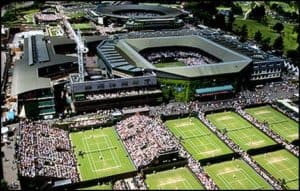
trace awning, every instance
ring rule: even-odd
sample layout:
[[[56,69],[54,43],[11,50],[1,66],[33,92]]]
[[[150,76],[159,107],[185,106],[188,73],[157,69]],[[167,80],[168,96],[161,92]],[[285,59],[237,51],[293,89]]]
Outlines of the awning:
[[[41,109],[39,115],[46,115],[55,114],[55,109],[53,108],[48,108],[46,109]]]
[[[8,127],[2,127],[1,130],[1,134],[5,134],[8,133],[9,130]]]
[[[222,85],[224,86],[219,86],[204,88],[200,88],[195,90],[196,92],[196,94],[205,94],[214,93],[226,91],[232,91],[234,89],[232,85]]]
[[[24,104],[21,109],[21,111],[19,115],[20,118],[26,118],[26,113]]]

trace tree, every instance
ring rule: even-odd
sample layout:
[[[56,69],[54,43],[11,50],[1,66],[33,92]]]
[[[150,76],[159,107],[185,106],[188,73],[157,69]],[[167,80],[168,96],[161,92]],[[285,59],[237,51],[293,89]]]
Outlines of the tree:
[[[8,186],[7,182],[3,179],[1,179],[1,190],[3,191],[7,191],[8,190]]]
[[[225,28],[225,16],[222,14],[217,14],[215,20],[215,25],[216,27],[224,30]]]
[[[239,4],[233,3],[231,9],[232,13],[235,15],[242,15],[243,13],[241,6],[237,5]]]
[[[284,25],[282,23],[278,22],[273,26],[273,28],[274,30],[278,32],[276,33],[282,33],[280,32],[284,29]]]
[[[248,36],[248,30],[247,25],[244,24],[241,29],[240,34],[240,40],[241,42],[245,42],[247,40]]]
[[[297,31],[297,41],[298,45],[297,49],[299,54],[300,54],[300,24],[298,24]],[[299,4],[300,4],[300,3],[299,2]]]
[[[259,29],[258,32],[257,30],[254,36],[254,40],[259,43],[262,41],[262,33],[260,31]]]
[[[232,31],[233,27],[233,24],[235,20],[234,13],[233,15],[232,10],[229,14],[227,24],[227,29],[228,31]]]
[[[256,20],[260,22],[265,18],[265,9],[264,5],[260,5],[262,6],[257,6],[253,8],[249,14],[249,18]]]
[[[277,50],[282,50],[283,48],[283,40],[281,36],[277,37],[279,38],[276,38],[273,44],[273,48]]]
[[[270,49],[270,44],[271,38],[269,37],[264,38],[261,42],[262,48],[262,50],[266,51]]]
[[[221,2],[213,1],[200,1],[198,2],[189,2],[185,3],[185,9],[190,11],[194,16],[197,20],[202,21],[204,25],[212,26],[214,25],[214,21],[213,18],[217,13],[218,12],[216,8],[220,3]]]

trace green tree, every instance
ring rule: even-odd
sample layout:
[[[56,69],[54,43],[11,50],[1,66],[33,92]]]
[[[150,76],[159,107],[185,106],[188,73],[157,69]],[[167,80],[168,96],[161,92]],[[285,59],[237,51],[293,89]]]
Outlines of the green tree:
[[[215,20],[215,25],[216,27],[224,30],[226,26],[225,25],[225,16],[222,14],[217,14]]]
[[[265,9],[264,5],[260,5],[262,6],[255,6],[251,11],[249,14],[249,18],[256,20],[260,22],[264,20],[265,16]]]
[[[244,24],[241,29],[240,34],[240,40],[241,42],[245,42],[247,40],[248,36],[248,30],[247,25]]]
[[[7,182],[3,179],[1,179],[1,191],[8,191],[8,186]]]
[[[254,36],[254,40],[259,43],[262,41],[262,33],[260,31],[259,29],[258,32],[257,30]]]
[[[262,50],[264,50],[265,51],[270,49],[270,44],[271,38],[269,37],[264,38],[261,42],[262,48]]]
[[[227,29],[228,31],[232,31],[233,27],[233,25],[235,18],[233,12],[232,14],[232,10],[229,14],[227,24]]]
[[[276,38],[273,44],[273,48],[277,50],[282,50],[283,48],[283,39],[280,35],[278,38]]]
[[[273,29],[278,33],[282,33],[280,32],[284,29],[284,25],[282,23],[278,22],[273,26]]]
[[[233,3],[231,9],[231,10],[234,15],[242,15],[243,13],[241,6],[240,7],[237,3]]]

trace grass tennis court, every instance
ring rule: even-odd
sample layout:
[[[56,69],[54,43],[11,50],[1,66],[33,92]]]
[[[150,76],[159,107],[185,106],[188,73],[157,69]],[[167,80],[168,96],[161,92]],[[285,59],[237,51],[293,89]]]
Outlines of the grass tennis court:
[[[196,190],[200,190],[198,189],[204,190],[203,186],[200,183],[192,173],[192,172],[187,169],[182,167],[183,168],[180,168],[149,174],[146,175],[146,179],[145,181],[149,189],[164,190],[168,189],[169,190],[189,190],[193,189]]]
[[[84,30],[93,29],[93,26],[89,23],[75,23],[77,24],[73,24],[71,25],[74,30],[80,29],[78,30]]]
[[[181,137],[182,139],[181,143],[193,157],[197,160],[199,160],[216,156],[232,153],[232,151],[215,135],[201,122],[195,117],[186,118],[171,120],[167,120],[165,123],[166,125],[177,138]]]
[[[130,159],[117,134],[114,128],[110,127],[111,128],[103,128],[78,132],[74,133],[70,133],[70,138],[73,146],[75,146],[75,152],[77,163],[77,168],[79,169],[80,179],[83,180],[88,180],[122,173],[126,172],[135,171],[135,167]],[[83,156],[79,154],[80,150],[84,152]]]
[[[206,166],[204,168],[205,170],[219,187],[222,190],[230,189],[247,190],[261,190],[272,189],[271,185],[270,185],[260,176],[249,166],[243,161],[238,159],[238,161],[236,158],[236,160],[213,164],[214,165]]]
[[[285,186],[289,189],[298,190],[299,188],[299,159],[292,154],[285,150],[278,150],[280,151],[271,152],[254,156],[253,158],[264,168],[270,173],[278,180],[280,179],[284,179],[286,183]]]
[[[288,141],[291,142],[295,140],[299,139],[299,132],[298,123],[295,121],[289,118],[275,109],[274,109],[270,106],[260,106],[262,107],[258,107],[245,109],[245,111],[254,117],[259,121],[261,122],[266,121],[269,123],[269,127],[275,132],[277,133]]]
[[[92,186],[81,188],[75,189],[78,190],[112,190],[112,186],[109,182],[109,184],[104,184]]]
[[[272,145],[276,143],[262,132],[240,116],[234,112],[230,111],[226,112],[222,112],[218,113],[210,114],[206,116],[208,120],[210,120],[216,127],[222,131],[222,130],[226,129],[227,133],[228,136],[237,144],[244,150],[247,151],[250,149],[262,148],[263,147]]]
[[[183,62],[177,61],[173,61],[175,62],[164,62],[155,64],[154,63],[155,67],[159,68],[168,67],[175,67],[182,66],[186,66]]]

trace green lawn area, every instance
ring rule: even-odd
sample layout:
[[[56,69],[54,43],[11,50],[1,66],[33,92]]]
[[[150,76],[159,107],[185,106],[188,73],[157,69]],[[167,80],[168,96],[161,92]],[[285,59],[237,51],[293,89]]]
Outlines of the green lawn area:
[[[278,180],[280,179],[284,179],[286,183],[285,185],[290,191],[290,189],[295,190],[299,190],[299,159],[292,154],[290,153],[286,150],[278,150],[280,151],[271,152],[254,156],[254,160],[256,161],[271,174]]]
[[[111,128],[102,128],[91,130],[70,133],[70,137],[72,146],[75,146],[75,153],[77,161],[77,166],[80,176],[81,181],[93,179],[128,172],[135,171],[135,167],[130,159],[126,150],[125,149],[114,128],[110,127]],[[85,155],[81,156],[79,155],[79,151],[83,151]]]
[[[112,190],[112,185],[110,184],[101,184],[103,185],[98,185],[86,187],[77,189],[75,190]]]
[[[57,26],[50,26],[48,27],[47,28],[48,32],[50,36],[59,36],[60,28]]]
[[[290,6],[288,3],[279,1],[270,1],[270,7],[272,4],[276,4],[275,3],[281,6],[282,6],[283,10],[286,12],[296,12],[298,11],[296,7],[294,6]]]
[[[23,17],[25,18],[27,23],[33,23],[33,15],[35,14],[28,14]]]
[[[223,162],[214,164],[208,166],[204,166],[204,169],[214,181],[218,186],[221,190],[228,190],[232,189],[239,190],[270,190],[273,188],[260,176],[249,166],[243,161],[238,159],[235,160]]]
[[[254,35],[259,29],[261,33],[263,38],[270,37],[270,45],[273,45],[274,41],[279,35],[279,34],[272,29],[272,28],[277,21],[270,17],[267,17],[267,25],[251,19],[243,20],[243,16],[237,16],[235,20],[233,26],[233,30],[235,31],[239,31],[240,29],[244,24],[247,25],[248,31],[248,36],[250,39],[254,39]],[[296,40],[297,38],[297,34],[293,32],[294,25],[289,23],[283,23],[284,27],[284,34],[283,38],[284,42],[284,49],[285,53],[288,50],[293,50],[297,48],[297,44]]]
[[[72,28],[75,30],[79,29],[80,30],[84,30],[91,29],[94,27],[89,23],[80,23],[76,24],[72,24]]]
[[[197,160],[199,160],[212,157],[219,156],[226,154],[232,153],[232,151],[215,135],[198,119],[194,117],[189,118],[185,118],[172,120],[167,120],[165,123],[166,125],[177,138],[181,137],[182,139],[181,143],[193,157]]]
[[[185,64],[179,61],[175,61],[173,62],[165,62],[154,64],[154,66],[158,68],[169,67],[174,67],[183,66],[187,66]]]
[[[288,141],[291,142],[299,139],[299,130],[298,123],[295,121],[289,118],[275,109],[270,106],[260,106],[262,107],[258,107],[246,109],[246,112],[253,116],[254,117],[259,121],[261,122],[266,121],[268,122],[270,128]]]
[[[83,12],[76,12],[78,13],[73,13],[69,15],[67,15],[71,18],[77,18],[85,16],[85,13]]]
[[[149,174],[146,175],[146,181],[145,179],[146,184],[149,189],[160,190],[200,190],[198,189],[204,190],[204,188],[193,174],[193,173],[186,168],[181,167],[183,168],[180,168]]]
[[[226,129],[227,133],[226,134],[237,144],[244,150],[247,151],[251,149],[255,149],[276,144],[275,142],[251,124],[236,113],[231,111],[227,111],[229,112],[222,112],[206,115],[207,119],[211,121],[218,129],[222,131]]]

